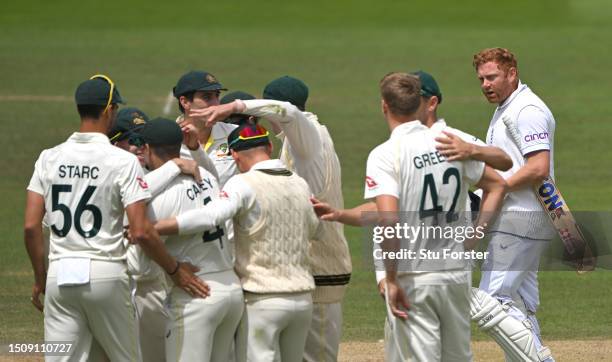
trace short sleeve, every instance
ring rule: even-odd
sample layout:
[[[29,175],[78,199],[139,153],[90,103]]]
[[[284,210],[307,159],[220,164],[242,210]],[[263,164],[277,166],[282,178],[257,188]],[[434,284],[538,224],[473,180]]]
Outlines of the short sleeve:
[[[383,144],[374,149],[369,156],[367,162],[364,198],[369,199],[384,195],[399,197],[399,190],[398,177],[394,165],[393,152],[385,152],[385,144]]]
[[[136,157],[130,157],[127,163],[121,170],[121,175],[118,179],[118,186],[119,186],[122,203],[124,207],[141,200],[147,200],[151,198],[151,196],[147,182],[145,181],[142,169]]]
[[[524,156],[529,153],[541,150],[550,150],[550,139],[552,136],[552,131],[549,127],[548,118],[544,112],[535,106],[527,106],[520,111],[517,120],[518,131],[521,136],[521,151]]]
[[[43,160],[42,162],[43,154],[41,154],[35,163],[34,170],[33,174],[27,187],[27,190],[40,194],[40,195],[44,195],[44,187],[42,174],[43,172],[42,168]]]
[[[470,185],[474,185],[478,183],[481,179],[483,175],[485,167],[485,163],[481,161],[471,160],[472,159],[464,161],[464,178]]]

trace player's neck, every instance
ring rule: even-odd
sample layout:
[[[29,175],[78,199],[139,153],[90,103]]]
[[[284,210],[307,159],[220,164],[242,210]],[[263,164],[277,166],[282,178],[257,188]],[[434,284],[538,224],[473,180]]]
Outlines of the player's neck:
[[[93,132],[105,134],[107,133],[108,129],[107,123],[100,119],[96,120],[92,119],[82,119],[80,125],[79,132],[84,133],[93,133]]]
[[[392,114],[387,115],[387,122],[391,132],[397,127],[405,123],[406,123],[417,120],[415,119],[417,118],[413,115],[409,116],[400,116]]]

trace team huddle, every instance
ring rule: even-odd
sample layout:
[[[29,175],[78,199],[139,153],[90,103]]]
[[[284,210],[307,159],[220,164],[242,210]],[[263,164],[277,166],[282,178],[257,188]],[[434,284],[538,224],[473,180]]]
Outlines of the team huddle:
[[[554,361],[549,350],[543,344],[535,315],[539,302],[537,276],[538,260],[555,233],[531,188],[545,177],[553,177],[553,143],[555,120],[546,105],[519,79],[515,56],[504,48],[490,48],[475,54],[473,63],[487,101],[497,104],[485,142],[447,125],[436,113],[443,96],[434,78],[426,72],[388,73],[380,82],[382,112],[390,130],[390,139],[371,151],[366,165],[365,204],[344,209],[339,161],[331,135],[315,114],[307,111],[308,88],[303,81],[286,75],[265,85],[260,99],[239,90],[220,97],[225,89],[216,77],[205,71],[191,71],[181,76],[172,90],[181,114],[174,120],[149,117],[137,107],[117,107],[124,101],[111,78],[98,74],[78,85],[75,97],[81,127],[63,143],[40,154],[27,190],[24,238],[35,276],[31,302],[44,313],[45,341],[70,341],[73,345],[70,356],[45,356],[48,361],[336,361],[342,332],[342,301],[351,276],[351,259],[342,224],[365,225],[372,221],[383,226],[395,225],[403,212],[415,212],[419,222],[432,223],[441,212],[452,225],[461,213],[474,212],[473,225],[485,230],[490,239],[487,252],[496,257],[484,261],[479,289],[471,287],[471,264],[451,263],[443,270],[404,270],[391,260],[375,274],[387,311],[384,328],[386,361],[471,361],[470,319],[495,339],[510,361]],[[455,253],[478,248],[478,238],[453,245]],[[513,141],[505,127],[509,118],[523,137],[520,145]],[[385,252],[398,251],[398,244],[389,239],[380,245]],[[272,136],[282,143],[277,159],[273,157]],[[50,230],[46,247],[44,230]],[[259,123],[266,119],[270,131]]]

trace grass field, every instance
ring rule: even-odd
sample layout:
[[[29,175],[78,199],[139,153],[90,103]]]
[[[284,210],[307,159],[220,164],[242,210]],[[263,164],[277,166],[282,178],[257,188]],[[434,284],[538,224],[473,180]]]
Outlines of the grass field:
[[[512,49],[518,56],[521,77],[551,108],[557,121],[555,163],[557,182],[570,206],[576,210],[612,211],[612,163],[609,158],[610,113],[609,96],[612,92],[612,49],[610,45],[612,4],[603,0],[516,1],[495,5],[488,1],[457,2],[453,1],[426,2],[312,1],[300,5],[281,1],[189,2],[139,1],[48,1],[14,2],[3,4],[0,14],[0,151],[0,187],[4,204],[0,211],[0,343],[42,338],[42,317],[28,302],[32,278],[22,239],[22,220],[25,189],[39,151],[64,140],[79,124],[73,101],[74,87],[87,76],[102,72],[112,76],[130,106],[138,106],[153,116],[160,115],[165,98],[180,75],[190,69],[205,69],[216,75],[227,88],[259,94],[267,81],[288,73],[306,80],[312,93],[308,106],[331,129],[342,164],[344,196],[348,207],[361,202],[366,159],[369,151],[389,135],[380,113],[377,83],[389,71],[427,70],[436,76],[445,98],[439,111],[452,125],[483,138],[493,109],[481,96],[471,63],[472,54],[483,47],[502,46]],[[541,324],[546,339],[575,339],[612,338],[612,272],[600,271],[579,277],[573,272],[541,272]],[[374,341],[382,338],[383,305],[376,292],[373,274],[362,262],[360,230],[347,227],[355,269],[345,302],[344,341]],[[475,332],[477,340],[485,337]]]

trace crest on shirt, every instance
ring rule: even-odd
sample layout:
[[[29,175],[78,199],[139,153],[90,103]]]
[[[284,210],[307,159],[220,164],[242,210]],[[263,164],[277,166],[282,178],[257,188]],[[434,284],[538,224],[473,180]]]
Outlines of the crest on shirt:
[[[139,184],[142,189],[146,190],[148,189],[148,185],[145,180],[142,177],[138,177],[136,178]]]
[[[220,145],[218,149],[217,154],[218,157],[225,156],[227,155],[228,151],[228,144],[226,143],[224,143]]]
[[[366,176],[365,180],[367,188],[369,189],[373,189],[377,187],[378,185],[374,179],[368,176]]]

